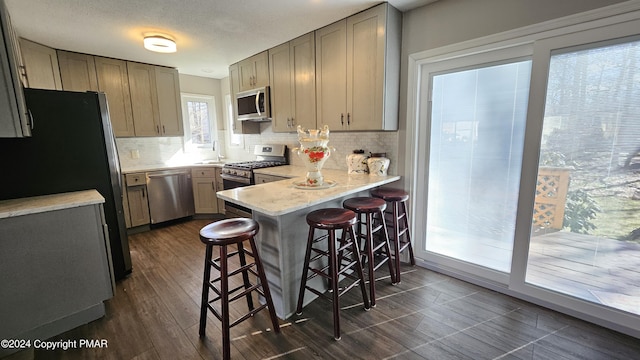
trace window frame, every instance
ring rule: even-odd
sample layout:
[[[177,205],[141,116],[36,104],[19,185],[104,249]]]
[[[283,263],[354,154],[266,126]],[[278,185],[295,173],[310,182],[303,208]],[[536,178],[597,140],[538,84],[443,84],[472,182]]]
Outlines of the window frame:
[[[183,121],[185,130],[184,133],[184,143],[186,148],[198,149],[211,148],[213,145],[213,141],[218,141],[217,124],[217,115],[215,103],[215,96],[203,94],[187,93],[183,92],[181,95],[181,100],[183,115]],[[191,136],[191,125],[189,119],[188,107],[187,104],[190,101],[207,102],[209,117],[209,124],[210,142],[202,144],[193,144]]]

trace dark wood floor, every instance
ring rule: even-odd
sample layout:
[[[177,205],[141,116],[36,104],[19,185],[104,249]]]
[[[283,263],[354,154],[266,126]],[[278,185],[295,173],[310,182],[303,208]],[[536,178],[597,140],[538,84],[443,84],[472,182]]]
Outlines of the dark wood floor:
[[[281,321],[282,330],[279,335],[271,331],[267,311],[261,312],[231,330],[233,359],[551,359],[640,359],[640,340],[605,329],[489,290],[421,268],[406,265],[403,269],[402,283],[393,287],[386,278],[377,282],[377,306],[370,311],[364,312],[356,288],[342,298],[342,341],[333,340],[331,310],[329,302],[319,299],[306,307],[302,315]],[[207,337],[202,340],[198,335],[198,322],[204,247],[198,237],[198,230],[210,221],[194,220],[130,236],[130,241],[134,270],[130,276],[117,284],[117,292],[114,298],[106,302],[107,316],[49,340],[88,339],[106,339],[108,348],[47,351],[43,350],[26,351],[9,356],[11,360],[30,359],[221,359],[219,323],[213,316],[209,316]],[[245,304],[237,301],[232,307],[232,311],[243,312]],[[379,271],[384,275],[384,266]]]

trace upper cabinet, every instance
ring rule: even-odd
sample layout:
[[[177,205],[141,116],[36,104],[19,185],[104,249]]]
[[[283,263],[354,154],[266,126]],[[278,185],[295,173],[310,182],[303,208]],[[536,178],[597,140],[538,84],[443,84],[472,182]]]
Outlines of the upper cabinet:
[[[116,59],[106,58],[95,56],[94,58],[98,83],[98,90],[106,94],[111,122],[113,127],[115,136],[119,137],[128,136],[135,136],[135,130],[134,126],[130,92],[128,80],[127,65],[125,61]]]
[[[31,122],[28,113],[23,93],[23,87],[26,83],[24,66],[22,62],[18,40],[16,35],[12,27],[8,11],[7,10],[4,1],[0,1],[0,137],[23,137],[31,135]]]
[[[70,91],[98,91],[98,83],[95,65],[94,56],[91,55],[57,50],[57,53],[63,90]]]
[[[182,136],[184,132],[180,98],[179,74],[176,69],[152,65],[63,51],[58,50],[58,57],[63,89],[73,91],[97,91],[104,92],[107,96],[112,124],[116,137],[173,136]]]
[[[21,38],[19,41],[24,64],[26,71],[26,86],[30,88],[36,88],[56,90],[62,90],[62,86],[56,50],[52,48]]]
[[[158,110],[158,100],[156,90],[155,71],[155,67],[151,65],[132,62],[127,62],[128,81],[131,99],[134,123],[134,133],[138,136],[158,136],[160,133],[160,124]]]
[[[180,94],[179,74],[176,69],[158,66],[155,66],[156,87],[156,91],[158,99],[160,126],[162,136],[182,136],[184,133]]]
[[[310,33],[300,37],[269,50],[269,61],[271,96],[272,128],[274,132],[287,132],[296,131],[297,126],[300,125],[305,128],[316,128],[315,50],[315,42],[314,33]]]
[[[237,92],[249,90],[260,87],[269,86],[269,73],[268,52],[264,51],[251,57],[241,61],[238,63],[239,79],[239,88]]]
[[[386,2],[316,31],[317,127],[328,125],[331,130],[397,130],[398,116],[400,48],[401,40],[401,13]]]
[[[260,134],[260,125],[258,122],[248,121],[239,121],[237,113],[237,102],[235,101],[236,95],[240,90],[240,75],[239,63],[233,64],[229,67],[230,89],[233,107],[233,120],[234,118],[232,129],[231,129],[234,134]]]

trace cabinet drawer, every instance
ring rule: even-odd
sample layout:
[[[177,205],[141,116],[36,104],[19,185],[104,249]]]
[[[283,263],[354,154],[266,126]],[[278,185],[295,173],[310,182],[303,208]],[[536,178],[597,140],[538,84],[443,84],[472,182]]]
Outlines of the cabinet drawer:
[[[192,168],[192,177],[195,178],[214,178],[215,176],[215,168]]]
[[[127,174],[125,175],[126,183],[127,186],[132,186],[145,185],[146,183],[146,177],[144,173],[135,173],[131,174]]]

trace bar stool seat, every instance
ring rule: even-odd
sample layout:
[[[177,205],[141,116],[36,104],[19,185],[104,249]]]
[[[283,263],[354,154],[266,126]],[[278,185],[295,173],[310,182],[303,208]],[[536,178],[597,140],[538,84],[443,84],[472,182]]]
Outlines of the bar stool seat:
[[[355,212],[358,220],[356,227],[356,235],[359,243],[364,240],[364,244],[361,249],[361,257],[364,269],[365,259],[366,259],[369,288],[369,297],[372,307],[376,306],[375,287],[375,271],[386,263],[388,267],[391,283],[395,283],[395,273],[392,264],[389,237],[384,216],[384,211],[387,207],[386,201],[380,198],[366,197],[355,197],[343,201],[343,207]],[[374,235],[378,235],[378,243],[375,242]]]
[[[371,196],[382,199],[392,205],[388,208],[392,210],[387,209],[386,214],[391,215],[391,223],[387,222],[387,226],[393,231],[389,232],[394,235],[390,240],[393,244],[394,249],[393,254],[396,274],[395,279],[396,283],[400,283],[401,279],[400,262],[400,255],[404,250],[408,250],[409,254],[409,260],[411,265],[415,265],[415,261],[413,249],[411,242],[410,229],[406,204],[409,198],[409,194],[405,190],[390,188],[377,188],[371,191]]]
[[[319,296],[331,301],[333,306],[334,340],[340,340],[340,313],[339,297],[354,287],[360,285],[365,310],[371,308],[366,292],[362,267],[354,229],[357,219],[355,213],[351,210],[339,208],[327,208],[313,211],[306,216],[306,220],[309,227],[309,232],[302,277],[296,312],[300,316],[302,310],[305,291],[308,290]],[[324,292],[308,285],[308,280],[320,276],[329,280],[329,288],[331,296],[327,296]],[[339,287],[340,277],[352,281],[347,286]],[[342,235],[338,246],[336,246],[336,230],[342,230]],[[316,238],[314,230],[326,230],[327,233]],[[329,240],[327,246],[322,246],[325,240]],[[320,260],[328,258],[328,264]],[[355,277],[352,271],[355,266]]]
[[[222,323],[223,359],[230,359],[230,328],[251,317],[258,312],[268,307],[268,309],[273,328],[276,333],[281,332],[276,315],[264,270],[255,244],[254,237],[259,231],[259,225],[255,220],[246,218],[234,218],[217,221],[204,227],[200,231],[200,239],[206,246],[199,333],[201,337],[205,337],[207,310],[211,311]],[[249,312],[230,323],[229,309],[230,303],[243,297],[246,298]],[[243,280],[241,285],[233,289],[229,289],[229,279],[233,276],[241,274]],[[255,308],[251,293],[255,291],[265,299],[265,304]],[[231,269],[229,265],[229,259],[238,254],[240,264],[239,268]],[[212,260],[214,246],[219,247],[220,256]],[[212,267],[219,271],[219,277],[211,280]],[[259,283],[251,284],[250,274],[259,279]],[[209,291],[214,291],[216,296],[213,300],[209,300]],[[246,255],[253,257],[254,263],[247,263]],[[228,246],[235,245],[238,250],[229,252]],[[250,249],[244,249],[244,241],[249,241]],[[220,311],[214,305],[219,302]],[[240,293],[230,298],[236,291]],[[215,285],[219,282],[219,286]]]

